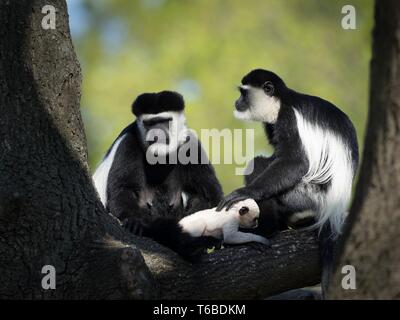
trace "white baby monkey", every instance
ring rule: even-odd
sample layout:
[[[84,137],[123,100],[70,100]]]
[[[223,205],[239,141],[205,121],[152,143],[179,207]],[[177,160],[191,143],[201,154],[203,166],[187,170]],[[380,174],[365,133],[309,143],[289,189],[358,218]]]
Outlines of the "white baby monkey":
[[[229,244],[239,244],[251,242],[259,242],[268,245],[269,241],[264,237],[251,233],[247,233],[239,231],[239,227],[241,228],[252,229],[257,227],[260,211],[256,202],[252,199],[246,199],[235,204],[227,211],[216,212],[215,208],[203,210],[185,217],[179,221],[182,231],[189,234],[193,237],[210,236],[214,238],[223,240],[224,243]]]

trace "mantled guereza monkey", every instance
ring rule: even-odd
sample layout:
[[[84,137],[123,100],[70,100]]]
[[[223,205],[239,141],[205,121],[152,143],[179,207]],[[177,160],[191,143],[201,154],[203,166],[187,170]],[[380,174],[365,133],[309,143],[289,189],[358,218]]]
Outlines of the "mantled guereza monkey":
[[[271,157],[257,157],[253,160],[254,171],[247,176],[245,186],[232,192],[219,205],[217,210],[228,209],[237,202],[249,198],[255,199],[261,207],[260,223],[258,233],[263,234],[263,216],[276,213],[279,228],[283,228],[293,218],[313,217],[315,221],[314,226],[323,231],[322,241],[328,240],[332,243],[340,235],[346,216],[351,195],[352,183],[358,164],[358,147],[355,129],[348,117],[332,103],[317,97],[299,93],[287,87],[283,80],[273,72],[258,69],[250,72],[242,80],[242,84],[239,88],[241,94],[235,105],[235,115],[238,119],[258,121],[263,123],[267,136],[275,151]]]
[[[188,260],[195,261],[199,259],[205,248],[216,247],[220,247],[221,243],[235,245],[256,242],[269,245],[269,241],[266,238],[259,235],[240,231],[239,228],[251,230],[257,227],[259,218],[260,211],[256,202],[252,199],[246,199],[233,205],[229,210],[222,213],[216,213],[215,208],[202,210],[185,217],[180,220],[171,218],[159,218],[144,226],[143,235],[151,238],[175,251]]]
[[[146,93],[139,95],[132,105],[132,111],[136,118],[134,122],[124,129],[112,145],[93,176],[94,182],[103,204],[108,211],[119,219],[128,230],[140,236],[143,231],[143,224],[161,216],[181,218],[186,215],[204,209],[216,206],[222,197],[222,190],[214,171],[200,143],[185,124],[184,107],[184,101],[182,96],[175,92],[164,91],[156,93]],[[181,147],[188,143],[195,144],[198,158],[196,163],[181,163],[177,155]],[[168,201],[168,205],[159,205],[160,194],[164,195],[162,201]],[[165,161],[154,162],[157,157]],[[188,148],[189,152],[194,149]]]

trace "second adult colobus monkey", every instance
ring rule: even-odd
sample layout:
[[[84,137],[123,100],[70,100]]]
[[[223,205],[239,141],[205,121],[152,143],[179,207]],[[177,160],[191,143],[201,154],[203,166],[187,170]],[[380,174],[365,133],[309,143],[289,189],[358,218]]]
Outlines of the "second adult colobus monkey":
[[[314,214],[316,221],[316,225],[321,227],[328,222],[334,235],[340,234],[346,215],[351,194],[352,182],[358,163],[358,148],[355,130],[350,120],[344,113],[331,103],[318,97],[302,94],[288,88],[280,77],[269,71],[258,69],[252,71],[242,79],[242,84],[239,88],[241,95],[236,102],[235,116],[240,119],[263,122],[267,136],[275,151],[271,157],[257,157],[253,160],[254,171],[246,177],[246,187],[235,190],[220,203],[218,209],[226,208],[243,199],[252,198],[258,201],[272,200],[278,209],[289,213]]]
[[[355,129],[348,117],[332,103],[317,97],[299,93],[287,87],[283,80],[273,72],[257,69],[245,75],[239,88],[241,94],[235,105],[235,116],[240,119],[258,121],[263,123],[267,136],[275,151],[271,157],[256,157],[253,161],[254,171],[246,177],[246,185],[228,195],[218,206],[218,210],[231,207],[237,202],[247,198],[254,198],[261,206],[259,233],[263,233],[263,216],[274,213],[280,220],[278,224],[282,229],[289,221],[297,216],[301,218],[312,216],[315,220],[315,226],[324,232],[324,239],[336,239],[341,232],[346,216],[351,195],[352,183],[358,164],[358,147]]]
[[[132,105],[132,111],[136,117],[135,121],[123,130],[112,145],[93,176],[94,182],[102,202],[108,211],[121,220],[123,224],[129,231],[141,235],[144,223],[161,216],[181,218],[186,215],[204,209],[216,206],[222,197],[222,189],[200,143],[186,125],[184,113],[184,100],[180,94],[170,91],[163,91],[156,93],[146,93],[139,95]],[[194,148],[187,148],[188,152],[197,151],[195,155],[189,155],[189,159],[197,161],[182,164],[178,155],[181,149],[189,144],[193,144]],[[159,206],[160,194],[168,199],[168,205]],[[162,161],[152,162],[157,159]]]

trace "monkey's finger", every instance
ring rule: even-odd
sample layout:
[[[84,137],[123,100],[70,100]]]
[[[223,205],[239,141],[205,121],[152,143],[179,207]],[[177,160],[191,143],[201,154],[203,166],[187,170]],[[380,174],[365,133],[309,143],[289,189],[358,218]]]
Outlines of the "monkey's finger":
[[[233,199],[229,200],[226,204],[225,209],[226,207],[226,211],[228,211],[233,205],[239,201],[241,201],[236,199]]]
[[[243,196],[234,196],[234,197],[227,201],[226,206],[226,211],[227,211],[235,204],[240,201],[247,199],[249,197]]]
[[[122,224],[123,229],[124,229],[129,232],[130,232],[130,224],[128,219],[125,219]]]
[[[142,236],[144,232],[144,227],[140,222],[138,231],[137,235],[140,237],[142,237]]]
[[[227,211],[228,211],[231,206],[232,206],[231,202],[236,198],[236,196],[232,194],[230,194],[221,201],[216,210],[217,211],[221,211],[224,207],[226,212]]]
[[[144,230],[143,226],[140,225],[138,229],[137,234],[139,237],[143,237],[142,236]]]
[[[229,206],[231,200],[227,199],[228,200],[223,200],[223,204],[222,202],[218,207],[216,211],[220,211],[225,208],[225,211],[228,211],[229,210],[228,206]]]
[[[226,204],[226,200],[224,199],[220,201],[216,209],[217,212],[221,211],[225,206]]]
[[[140,236],[139,235],[141,227],[140,223],[138,222],[134,222],[133,230],[133,234]]]
[[[133,233],[134,232],[134,228],[135,226],[133,222],[131,221],[129,222],[128,222],[127,226],[127,230],[131,233]]]

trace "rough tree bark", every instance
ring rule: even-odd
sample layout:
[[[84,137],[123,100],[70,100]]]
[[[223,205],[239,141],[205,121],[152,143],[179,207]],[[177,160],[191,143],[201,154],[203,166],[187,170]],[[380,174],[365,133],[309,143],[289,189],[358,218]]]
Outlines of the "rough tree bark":
[[[375,27],[373,33],[373,55],[371,63],[370,88],[370,101],[369,116],[363,160],[354,200],[351,211],[342,254],[338,262],[335,276],[333,278],[329,292],[328,298],[373,299],[400,299],[400,198],[399,194],[400,178],[400,27],[400,2],[396,0],[386,0],[375,2]],[[353,265],[356,271],[356,290],[343,290],[341,284],[342,276],[341,267],[348,264]]]
[[[0,174],[0,298],[46,299],[115,298],[242,298],[263,297],[289,289],[311,285],[319,282],[320,274],[317,243],[312,232],[286,232],[275,239],[272,247],[246,246],[220,250],[207,256],[201,264],[193,265],[184,262],[174,253],[148,239],[134,237],[124,232],[116,219],[105,213],[91,182],[87,165],[86,142],[79,107],[81,74],[69,33],[66,3],[61,0],[0,0]],[[57,290],[44,290],[41,285],[43,265],[54,265],[57,272]],[[41,10],[44,5],[52,5],[57,9],[56,30],[44,30],[41,26],[42,15]]]
[[[183,261],[174,253],[146,239],[136,239],[134,244],[139,247],[156,282],[161,290],[159,298],[164,299],[252,299],[263,298],[292,289],[315,285],[320,282],[319,248],[314,232],[296,231],[288,231],[282,233],[274,239],[271,248],[259,245],[241,246],[217,251],[204,257],[201,263],[192,265]],[[157,247],[156,251],[149,249],[150,243]]]
[[[153,291],[151,276],[138,250],[120,243],[111,247],[100,244],[108,233],[118,235],[119,225],[109,216],[104,214],[101,204],[96,199],[96,194],[90,182],[86,162],[86,143],[79,108],[81,73],[70,38],[65,1],[0,1],[0,106],[1,110],[0,127],[1,142],[0,149],[0,298],[84,298],[123,297],[130,294],[134,297],[150,296]],[[57,271],[57,290],[43,290],[41,286],[42,267],[47,264],[54,265]],[[57,29],[42,30],[42,7],[49,4],[57,8]],[[136,283],[128,282],[127,278],[135,279]]]

